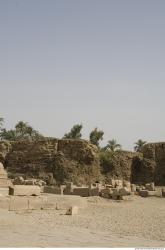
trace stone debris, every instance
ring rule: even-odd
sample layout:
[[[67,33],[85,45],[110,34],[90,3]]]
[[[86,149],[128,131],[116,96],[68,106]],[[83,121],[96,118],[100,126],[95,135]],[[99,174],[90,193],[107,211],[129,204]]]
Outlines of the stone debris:
[[[13,181],[13,185],[36,185],[42,187],[40,186],[45,186],[46,184],[46,182],[40,179],[32,179],[34,178],[30,179],[25,179],[21,176],[17,176]]]
[[[78,213],[78,207],[76,206],[72,206],[67,210],[66,215],[77,215]]]

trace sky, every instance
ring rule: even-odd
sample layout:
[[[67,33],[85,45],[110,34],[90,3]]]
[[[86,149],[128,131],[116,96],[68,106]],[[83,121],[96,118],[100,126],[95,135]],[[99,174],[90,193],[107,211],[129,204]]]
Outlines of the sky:
[[[165,25],[165,0],[160,0],[23,0],[0,0],[0,116],[5,119],[5,128],[12,129],[19,120],[27,122],[44,135],[61,138],[75,124],[83,124],[83,138],[88,139],[90,131],[97,127],[104,132],[104,139],[101,145],[105,145],[107,141],[115,138],[125,150],[132,150],[136,141],[142,139],[148,142],[165,141]]]

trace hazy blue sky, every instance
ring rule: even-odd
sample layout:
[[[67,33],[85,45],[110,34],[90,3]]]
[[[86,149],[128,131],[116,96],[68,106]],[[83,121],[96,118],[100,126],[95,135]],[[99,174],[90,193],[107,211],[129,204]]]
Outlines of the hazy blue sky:
[[[12,128],[18,120],[23,120],[28,122],[46,136],[62,137],[75,123],[83,123],[83,134],[86,139],[90,131],[97,126],[105,132],[104,143],[115,137],[127,150],[133,148],[134,142],[141,138],[148,141],[165,141],[165,9],[165,0],[159,0],[23,0],[0,0],[0,117],[5,117],[5,124],[6,128]]]

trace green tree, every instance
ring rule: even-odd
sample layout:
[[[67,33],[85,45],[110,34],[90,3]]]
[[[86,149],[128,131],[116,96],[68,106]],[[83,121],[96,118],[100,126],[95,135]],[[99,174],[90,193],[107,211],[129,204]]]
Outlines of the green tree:
[[[5,128],[1,130],[1,139],[4,140],[9,140],[13,141],[17,139],[16,133],[15,130],[6,130]]]
[[[140,139],[136,142],[135,143],[136,147],[135,145],[134,149],[137,153],[138,152],[142,152],[143,147],[147,142]]]
[[[117,150],[120,150],[121,149],[121,145],[117,143],[116,139],[112,139],[111,141],[110,139],[104,149],[107,150],[109,150],[113,152]]]
[[[22,121],[20,121],[15,125],[15,129],[17,136],[18,137],[23,138],[24,136],[25,134],[26,136],[29,125],[26,123]]]
[[[92,131],[91,132],[89,136],[90,140],[91,143],[99,147],[99,141],[102,140],[103,140],[103,138],[104,132],[100,130],[97,129],[99,128],[96,128]]]
[[[19,140],[26,139],[33,140],[38,139],[44,137],[41,134],[26,123],[22,121],[20,121],[15,125],[15,129],[8,130],[4,129],[1,129],[1,139],[6,140]]]
[[[82,135],[81,132],[83,126],[81,125],[83,124],[77,124],[75,125],[71,128],[70,132],[65,134],[63,138],[66,139],[80,139]]]
[[[0,129],[1,131],[4,121],[4,119],[0,117]]]

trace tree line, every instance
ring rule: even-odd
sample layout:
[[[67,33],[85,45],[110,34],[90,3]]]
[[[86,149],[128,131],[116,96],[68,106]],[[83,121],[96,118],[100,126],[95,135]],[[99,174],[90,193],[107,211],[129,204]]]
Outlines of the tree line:
[[[4,123],[4,119],[0,117],[0,139],[3,140],[8,140],[12,141],[29,139],[30,140],[37,140],[43,138],[45,137],[26,122],[20,121],[15,125],[14,129],[8,130],[7,129],[3,127]],[[104,132],[96,127],[90,132],[89,137],[89,141],[93,144],[97,146],[100,150],[107,151],[111,151],[113,152],[122,149],[121,145],[114,139],[108,141],[106,146],[102,148],[100,146],[100,142],[103,140]],[[82,133],[81,133],[83,126],[82,124],[75,124],[71,129],[69,132],[64,134],[63,139],[82,139]],[[146,143],[147,142],[140,139],[135,143],[134,151],[141,152],[143,147]]]

